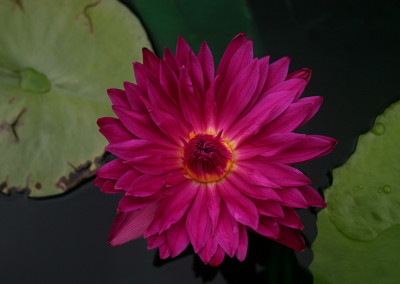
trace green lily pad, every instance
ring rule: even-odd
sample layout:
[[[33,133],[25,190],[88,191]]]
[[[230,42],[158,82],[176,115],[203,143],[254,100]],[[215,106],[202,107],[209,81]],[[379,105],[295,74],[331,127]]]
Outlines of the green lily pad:
[[[97,167],[107,142],[99,132],[96,123],[98,117],[113,115],[106,92],[108,88],[121,88],[124,81],[134,81],[131,62],[142,60],[141,47],[151,47],[145,32],[138,19],[125,7],[116,1],[108,0],[17,1],[0,0],[0,151],[1,155],[0,172],[0,191],[7,193],[12,190],[30,190],[30,197],[42,197],[61,194],[92,174]]]
[[[400,277],[400,271],[397,266],[400,261],[400,166],[400,100],[387,108],[383,114],[377,117],[374,127],[371,131],[359,137],[356,150],[344,165],[333,171],[333,185],[325,191],[326,200],[328,207],[319,213],[317,225],[319,233],[313,246],[314,260],[310,268],[314,274],[316,283],[396,283]]]

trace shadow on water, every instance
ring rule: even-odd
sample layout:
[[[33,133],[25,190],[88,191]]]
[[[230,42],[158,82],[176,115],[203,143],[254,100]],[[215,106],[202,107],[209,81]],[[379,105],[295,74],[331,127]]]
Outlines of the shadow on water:
[[[312,283],[312,276],[310,272],[300,264],[293,250],[263,237],[254,233],[249,232],[249,245],[247,257],[243,262],[239,262],[236,258],[229,259],[226,255],[224,261],[219,267],[212,267],[208,265],[204,265],[200,258],[194,254],[193,249],[188,249],[178,258],[193,255],[193,269],[196,277],[200,277],[205,282],[211,281],[220,273],[228,283],[256,283],[285,284],[296,283],[301,284]],[[154,266],[159,267],[175,261],[175,259],[160,260],[157,253],[154,259]]]

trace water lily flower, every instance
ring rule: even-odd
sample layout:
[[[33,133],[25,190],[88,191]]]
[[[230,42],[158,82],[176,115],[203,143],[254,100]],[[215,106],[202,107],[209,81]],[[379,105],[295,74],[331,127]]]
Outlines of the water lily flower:
[[[123,193],[115,220],[109,233],[109,242],[113,247],[141,237],[147,238],[149,249],[159,248],[160,258],[176,257],[190,244],[205,264],[216,266],[222,262],[226,254],[241,261],[245,260],[248,244],[247,229],[298,251],[304,250],[305,244],[300,230],[304,227],[294,208],[307,208],[311,206],[326,206],[320,195],[309,185],[311,181],[292,165],[317,158],[332,151],[337,140],[323,136],[298,134],[292,132],[307,122],[318,110],[322,102],[322,97],[299,98],[311,78],[311,69],[302,69],[288,74],[289,58],[285,57],[270,64],[268,56],[260,59],[253,57],[252,42],[242,33],[234,38],[225,51],[216,72],[211,52],[205,41],[196,56],[187,43],[179,36],[175,55],[166,47],[162,60],[148,49],[143,49],[143,63],[134,63],[136,84],[125,82],[124,90],[109,89],[108,94],[113,104],[113,110],[118,118],[106,117],[98,119],[99,130],[111,143],[105,149],[118,157],[98,170],[94,183],[107,193]]]

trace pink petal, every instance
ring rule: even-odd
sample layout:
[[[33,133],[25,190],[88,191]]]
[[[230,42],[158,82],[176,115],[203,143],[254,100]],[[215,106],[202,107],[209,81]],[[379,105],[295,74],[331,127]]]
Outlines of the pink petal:
[[[218,266],[222,263],[225,256],[225,253],[223,249],[219,246],[218,245],[216,252],[212,258],[210,259],[209,264],[214,267]]]
[[[258,227],[256,231],[258,233],[264,236],[275,240],[275,239],[279,237],[279,234],[280,228],[277,222],[272,218],[264,216],[260,216],[259,226]]]
[[[177,190],[177,194],[173,196],[170,196],[161,201],[159,206],[155,214],[154,220],[146,232],[145,237],[167,230],[170,226],[178,221],[185,214],[197,192],[200,186],[188,180],[181,184],[176,186]]]
[[[136,157],[127,161],[129,164],[137,170],[145,174],[152,175],[159,175],[167,173],[182,168],[180,157],[167,157],[160,155],[157,156],[153,155],[148,155],[146,156],[142,156]]]
[[[282,144],[282,141],[279,139],[273,139],[280,134],[260,137],[256,136],[251,137],[245,141],[247,142],[239,145],[235,150],[236,157],[236,161],[248,160],[252,159],[257,156],[264,154],[264,156],[271,156],[275,154],[280,152],[282,148],[286,148],[289,146],[285,143]]]
[[[120,189],[126,191],[134,180],[143,174],[134,169],[132,169],[128,171],[120,178],[119,178],[115,186],[116,189]]]
[[[299,230],[290,228],[280,225],[279,228],[279,238],[273,240],[275,241],[282,244],[286,246],[294,249],[299,252],[303,251],[305,247],[305,243],[303,238]]]
[[[269,65],[269,71],[267,79],[263,89],[263,92],[271,88],[281,82],[284,81],[287,76],[290,61],[290,57],[284,57]]]
[[[160,83],[163,88],[168,95],[168,97],[172,99],[176,104],[179,103],[179,95],[178,84],[179,84],[177,75],[174,72],[170,66],[169,66],[164,62],[162,62],[160,66],[160,71],[159,69],[160,77]]]
[[[265,83],[268,74],[269,62],[269,56],[267,56],[262,58],[258,61],[259,71],[259,78],[256,89],[250,101],[243,112],[243,114],[247,114],[254,106],[259,99],[261,94],[262,94],[262,89]]]
[[[167,235],[168,245],[170,249],[171,257],[175,257],[185,250],[189,243],[189,238],[188,234],[186,230],[185,222],[185,218],[181,218],[178,222],[172,225],[171,226],[167,231]]]
[[[268,125],[263,128],[259,133],[260,136],[269,135],[273,133],[284,132],[290,132],[300,127],[310,120],[313,117],[320,107],[322,103],[322,97],[307,97],[296,102],[291,105],[278,117]]]
[[[150,195],[152,196],[142,197],[135,197],[127,195],[124,195],[120,201],[118,205],[118,209],[116,209],[120,212],[127,212],[140,209],[156,203],[162,199],[164,197],[160,194]]]
[[[283,218],[284,216],[284,212],[281,205],[277,202],[272,200],[253,200],[254,205],[257,207],[258,212],[262,215],[272,217],[279,217]]]
[[[129,103],[126,96],[125,91],[118,89],[108,89],[107,92],[108,96],[109,94],[110,99],[114,106],[115,105],[125,107],[129,107]]]
[[[215,237],[219,244],[230,257],[233,257],[238,247],[239,235],[238,229],[238,225],[237,221],[233,218],[224,202],[221,202],[221,205],[219,218],[218,225],[215,232]]]
[[[298,95],[295,100],[297,100],[309,82],[310,81],[312,72],[311,69],[307,68],[303,68],[303,69],[298,70],[291,73],[287,75],[286,80],[289,80],[294,78],[298,78],[302,79],[306,81],[306,84],[303,89],[299,90],[299,91]]]
[[[132,182],[127,190],[127,194],[138,197],[145,197],[154,194],[162,189],[167,186],[167,183],[172,180],[173,181],[183,175],[180,170],[177,171],[172,171],[168,174],[156,175],[142,175],[137,178]],[[183,181],[184,177],[182,177],[181,181]]]
[[[110,231],[108,240],[110,245],[115,246],[120,245],[131,240],[136,239],[143,236],[144,232],[146,231],[152,220],[157,207],[158,205],[154,204],[136,211],[128,212],[118,212]]]
[[[298,215],[296,211],[292,208],[287,207],[283,207],[283,210],[285,215],[284,217],[277,220],[277,222],[281,225],[291,228],[297,229],[301,229],[301,231],[304,227],[302,224],[301,220]]]
[[[256,199],[265,200],[270,200],[270,199],[274,200],[281,201],[281,199],[277,192],[273,189],[271,188],[254,185],[246,181],[238,173],[234,172],[233,171],[230,175],[226,176],[226,180],[228,181],[235,186],[235,188],[245,195]]]
[[[174,98],[164,91],[164,89],[158,81],[155,81],[149,78],[147,81],[147,91],[150,103],[158,108],[163,110],[177,117],[178,119],[182,119],[181,114],[177,107],[176,103],[174,100]],[[146,101],[145,98],[144,101]]]
[[[214,81],[213,81],[208,89],[205,94],[204,102],[204,106],[202,119],[208,122],[205,126],[205,128],[206,132],[209,128],[214,129],[215,129],[216,122],[217,116],[217,106],[215,100],[215,85],[219,78],[220,77],[216,77]]]
[[[100,127],[99,131],[106,137],[109,143],[116,143],[136,138],[136,136],[129,132],[123,125],[119,119],[111,117],[102,117],[104,118],[99,118],[97,121],[98,126]]]
[[[238,250],[237,248],[236,255],[237,259],[241,262],[243,262],[246,257],[247,253],[248,245],[248,239],[246,227],[242,225],[239,225],[239,237]]]
[[[240,33],[231,41],[223,55],[219,64],[216,74],[224,76],[224,75],[227,71],[229,67],[229,64],[233,56],[236,52],[242,45],[246,43],[246,36],[244,33]]]
[[[308,68],[304,68],[297,70],[288,74],[286,78],[286,80],[288,80],[294,78],[300,78],[307,81],[307,83],[310,81],[312,73],[312,70]]]
[[[203,95],[204,91],[204,81],[202,68],[200,62],[193,52],[192,51],[189,55],[187,63],[187,69],[186,69],[193,83],[193,86],[196,96],[200,96]]]
[[[257,87],[255,93],[258,95],[262,94],[262,90],[265,83],[266,82],[269,71],[269,62],[270,56],[265,56],[259,60],[259,79]]]
[[[337,140],[332,138],[322,136],[314,135],[308,135],[293,133],[287,133],[279,135],[283,144],[285,140],[285,142],[290,144],[290,146],[285,148],[281,151],[271,156],[268,155],[268,160],[273,162],[277,162],[287,164],[294,164],[309,161],[325,155],[331,152],[337,143]]]
[[[280,133],[263,137],[259,139],[255,138],[251,138],[242,145],[238,151],[238,159],[240,160],[253,158],[258,155],[267,157],[267,161],[276,162],[287,164],[294,164],[312,160],[327,154],[333,150],[337,142],[336,140],[328,137],[313,135],[309,135],[294,133]]]
[[[255,90],[257,86],[259,76],[258,69],[258,62],[256,58],[253,62],[248,65],[239,73],[230,87],[226,98],[226,102],[219,104],[217,99],[217,105],[220,110],[219,116],[218,117],[219,129],[228,129],[231,125],[237,118],[240,113],[242,112],[249,102],[254,94]]]
[[[105,193],[112,193],[110,194],[119,193],[123,193],[123,190],[120,190],[115,188],[116,182],[115,180],[105,179],[100,178],[98,177],[93,183],[98,186],[99,186],[101,191]]]
[[[218,188],[220,194],[222,199],[226,202],[228,208],[231,214],[236,220],[238,222],[246,226],[256,229],[258,225],[258,220],[259,218],[257,209],[255,205],[247,198],[236,189],[235,184],[229,182],[227,179],[226,182],[222,182]]]
[[[178,36],[178,40],[176,50],[176,57],[180,65],[186,65],[186,62],[189,55],[192,51],[190,47],[186,41],[180,36]]]
[[[200,189],[197,194],[190,209],[188,210],[188,214],[186,220],[186,225],[187,231],[189,235],[190,241],[192,245],[195,252],[196,253],[205,246],[206,243],[210,236],[212,227],[211,220],[208,214],[207,209],[207,193],[206,189]]]
[[[280,186],[276,183],[270,180],[271,179],[264,174],[258,169],[246,163],[246,161],[241,161],[239,162],[235,165],[239,168],[235,171],[240,178],[253,185],[257,186],[273,188],[280,188]]]
[[[199,102],[198,103],[194,94],[193,85],[189,76],[185,70],[183,69],[180,75],[179,82],[179,99],[182,113],[186,120],[191,124],[195,131],[201,131],[203,123],[201,115],[201,110]]]
[[[272,121],[286,110],[290,105],[292,103],[296,93],[295,91],[282,91],[273,93],[263,97],[248,114],[238,121],[232,128],[227,131],[231,138],[237,140],[238,146],[247,138],[252,136],[258,132],[265,125]]]
[[[206,42],[204,41],[199,51],[198,56],[202,69],[204,77],[204,89],[207,90],[213,81],[214,79],[214,74],[215,72],[213,58],[211,51],[208,46]]]
[[[123,125],[133,134],[142,139],[149,140],[155,143],[160,144],[172,144],[172,141],[165,136],[153,122],[149,115],[144,114],[139,112],[135,112],[128,109],[116,106],[113,106],[113,110],[120,119]]]
[[[178,76],[181,69],[181,66],[178,61],[170,50],[166,47],[165,46],[163,60],[171,69],[174,72],[176,76]]]
[[[218,73],[218,70],[216,74],[222,78],[220,87],[218,85],[217,100],[217,104],[219,109],[227,103],[231,103],[232,102],[227,96],[234,83],[239,80],[240,76],[244,69],[248,68],[252,61],[259,61],[256,59],[253,60],[253,49],[251,40],[247,40],[245,43],[238,48],[234,55],[230,58],[229,67],[227,68],[225,73]],[[258,67],[252,67],[257,69],[257,77],[258,75]],[[241,80],[243,85],[245,79]],[[258,81],[258,79],[254,81]]]
[[[107,179],[102,178],[98,176],[93,180],[93,184],[99,187],[102,187],[107,180]]]
[[[214,256],[218,247],[218,244],[214,237],[210,237],[207,241],[205,246],[198,252],[198,254],[202,261],[206,264],[208,264],[213,256]]]
[[[209,215],[210,216],[213,230],[211,231],[215,232],[216,228],[217,228],[220,211],[220,205],[221,203],[219,194],[217,189],[215,185],[206,185],[207,197],[207,203]]]
[[[319,207],[327,207],[327,205],[324,201],[319,193],[313,188],[311,186],[305,185],[306,186],[301,186],[297,187],[300,192],[306,200],[308,205],[308,206]]]
[[[268,94],[280,91],[295,90],[293,91],[299,92],[300,90],[304,90],[305,87],[307,83],[308,82],[300,78],[294,78],[292,79],[286,80],[279,83],[266,91],[265,94]]]
[[[257,157],[252,160],[240,161],[241,165],[260,172],[264,176],[273,182],[282,186],[299,186],[309,184],[312,182],[301,172],[293,167],[277,163],[271,162],[267,162],[266,158],[261,157]]]
[[[289,148],[296,144],[300,140],[307,136],[303,134],[291,133],[275,133],[275,134],[260,136],[262,135],[258,135],[248,138],[245,143],[241,144],[236,150],[237,156],[238,154],[237,160],[248,160],[261,155],[266,157],[275,156],[279,156],[280,153],[285,152]]]
[[[300,78],[294,78],[292,79],[286,80],[281,82],[269,89],[268,90],[264,95],[267,95],[274,92],[282,91],[286,91],[290,90],[295,92],[296,94],[294,97],[293,102],[296,102],[301,95],[307,85],[307,81],[304,80]]]
[[[147,140],[137,139],[132,139],[119,143],[115,143],[110,145],[106,147],[106,150],[119,157],[123,158],[124,160],[128,160],[136,158],[136,157],[154,155],[162,155],[166,157],[172,157],[176,156],[177,148],[168,148],[168,146],[158,145],[151,142]],[[125,165],[126,169],[129,167]]]
[[[170,141],[172,141],[177,145],[181,145],[181,141],[179,137],[186,137],[191,129],[189,125],[185,123],[182,119],[154,105],[149,102],[145,102],[145,104],[151,117],[151,118],[161,131],[168,137]]]
[[[103,167],[98,170],[97,170],[95,174],[103,178],[114,179],[118,179],[128,171],[132,168],[123,163],[122,159],[117,158],[112,161],[107,163]]]
[[[170,249],[167,243],[165,243],[159,246],[159,255],[160,259],[165,259],[169,257],[171,255],[170,250]]]
[[[126,94],[131,110],[138,112],[146,113],[147,109],[143,103],[141,98],[143,97],[147,97],[147,94],[141,89],[136,85],[129,82],[124,82],[124,86]]]
[[[160,234],[156,234],[147,238],[148,244],[147,248],[149,249],[153,249],[160,246],[166,242],[167,240],[166,236],[166,232],[164,232]]]
[[[159,67],[160,63],[160,60],[153,52],[146,48],[143,48],[142,53],[143,51],[143,65],[150,69],[150,71],[154,74],[158,74]]]
[[[278,190],[277,191],[277,192],[281,198],[282,202],[281,201],[282,205],[295,208],[308,208],[308,205],[306,200],[300,192],[299,190],[298,190],[294,187],[285,187],[285,188]]]
[[[155,74],[152,73],[149,68],[138,62],[134,62],[133,64],[135,76],[136,83],[139,88],[143,90],[146,90],[147,88],[147,78],[152,77],[156,80]]]

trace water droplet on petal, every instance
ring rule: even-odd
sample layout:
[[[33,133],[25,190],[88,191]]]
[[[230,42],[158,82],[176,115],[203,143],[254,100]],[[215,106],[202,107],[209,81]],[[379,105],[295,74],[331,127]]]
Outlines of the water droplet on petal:
[[[384,134],[385,130],[385,127],[383,123],[378,123],[380,122],[376,123],[375,124],[373,130],[372,128],[372,133],[374,133],[376,135],[380,135]]]

